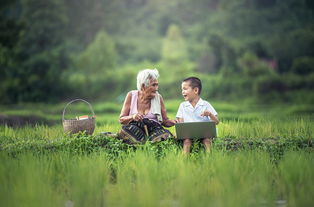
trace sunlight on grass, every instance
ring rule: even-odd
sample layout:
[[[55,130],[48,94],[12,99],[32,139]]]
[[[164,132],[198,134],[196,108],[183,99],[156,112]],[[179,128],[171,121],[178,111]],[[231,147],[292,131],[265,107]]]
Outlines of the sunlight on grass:
[[[116,206],[169,206],[177,205],[182,206],[190,206],[196,203],[201,206],[213,205],[230,206],[274,205],[277,200],[284,200],[291,206],[303,206],[308,205],[312,202],[312,198],[308,196],[309,192],[313,192],[313,155],[306,153],[300,153],[291,151],[286,152],[284,160],[280,162],[278,168],[270,162],[268,153],[259,151],[226,152],[214,150],[210,155],[204,154],[197,159],[185,157],[178,153],[169,151],[166,156],[158,160],[145,147],[112,162],[104,152],[73,156],[65,152],[48,155],[36,156],[29,154],[20,155],[18,159],[14,159],[0,152],[2,163],[0,167],[0,179],[2,186],[0,190],[0,198],[4,206],[20,206],[21,202],[25,206],[40,206],[44,205],[53,206],[62,206],[68,201],[80,206],[97,206],[101,205]]]
[[[219,137],[226,137],[249,138],[280,138],[278,137],[285,138],[313,138],[313,134],[314,130],[313,121],[308,118],[301,118],[291,117],[284,119],[274,119],[270,118],[262,118],[254,120],[248,122],[244,122],[240,120],[230,121],[223,121],[218,125],[219,133]]]
[[[312,116],[277,115],[276,111],[270,111],[266,113],[252,110],[245,112],[235,105],[217,103],[220,113],[220,123],[218,127],[218,137],[213,146],[211,154],[205,154],[199,143],[193,142],[191,156],[183,156],[181,150],[182,143],[172,140],[154,144],[147,143],[136,147],[129,146],[116,139],[100,136],[100,132],[110,132],[117,133],[121,127],[118,121],[120,105],[108,104],[100,104],[95,106],[97,118],[94,136],[75,135],[71,136],[64,133],[59,111],[60,105],[44,110],[57,122],[52,127],[44,124],[27,125],[16,127],[0,126],[0,196],[1,206],[72,206],[192,206],[196,205],[201,206],[276,206],[278,202],[282,202],[289,206],[309,206],[313,203],[313,199],[310,195],[314,193],[313,174],[313,149],[312,144],[314,128]],[[271,142],[263,147],[240,149],[234,151],[223,144],[223,140],[261,140],[265,138],[275,138],[279,140],[302,140],[306,142],[306,146],[296,147],[299,143],[293,143],[295,148],[282,148]],[[169,101],[167,105],[169,118],[174,119],[179,101]],[[85,113],[86,106],[78,105],[73,108],[75,113]],[[175,127],[168,128],[175,136]],[[28,114],[23,109],[21,114]]]

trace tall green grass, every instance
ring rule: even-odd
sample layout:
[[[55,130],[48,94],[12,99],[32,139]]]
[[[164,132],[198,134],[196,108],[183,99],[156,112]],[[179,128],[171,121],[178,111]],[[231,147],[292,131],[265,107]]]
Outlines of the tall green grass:
[[[314,121],[309,117],[290,117],[284,118],[262,117],[250,121],[238,119],[236,120],[222,120],[218,126],[217,124],[218,137],[239,138],[247,138],[251,139],[258,138],[287,138],[312,139],[314,132]],[[52,140],[66,136],[63,131],[61,120],[58,125],[52,126],[43,125],[27,126],[16,128],[5,126],[0,126],[0,144],[4,139],[12,141],[23,139],[25,140],[44,139]],[[94,134],[97,134],[101,132],[112,132],[117,133],[121,127],[116,118],[116,117],[104,116],[103,121],[98,121]],[[175,135],[175,128],[172,127],[168,129]]]
[[[284,118],[279,118],[268,116],[269,117],[256,118],[255,120],[245,121],[240,119],[234,120],[226,120],[221,122],[218,126],[218,133],[219,137],[249,138],[302,138],[306,139],[313,138],[314,132],[314,124],[313,120],[309,117],[295,117],[291,116]]]
[[[180,143],[170,140],[161,143],[138,146],[136,150],[114,139],[97,136],[102,131],[118,132],[121,126],[118,122],[119,111],[121,106],[112,104],[101,104],[94,106],[97,117],[97,125],[93,136],[71,136],[64,134],[60,115],[61,105],[57,105],[50,108],[45,105],[39,106],[40,115],[49,114],[49,118],[57,120],[56,125],[51,126],[35,124],[18,127],[0,126],[0,206],[141,206],[277,206],[281,204],[288,206],[311,206],[314,202],[312,195],[314,193],[313,136],[314,128],[312,116],[296,116],[288,113],[278,113],[280,108],[266,113],[258,111],[254,107],[247,110],[235,105],[218,103],[215,107],[219,113],[221,122],[218,126],[218,137],[213,147],[211,154],[205,154],[203,150],[199,150],[201,145],[193,143],[191,156],[182,156],[181,152]],[[266,138],[275,138],[281,140],[302,140],[306,147],[290,147],[284,148],[272,142],[267,142],[266,148],[244,148],[252,150],[227,150],[219,140],[233,140],[237,141],[246,140],[253,140],[258,141]],[[166,102],[169,118],[174,118],[179,101]],[[89,113],[85,105],[73,106],[73,113],[68,113],[69,117],[76,113]],[[18,105],[6,114],[14,114],[21,109],[21,114],[28,114]],[[175,135],[174,126],[169,130]],[[296,141],[293,146],[299,145]],[[28,107],[34,108],[33,104]]]
[[[73,200],[80,206],[98,206],[104,202],[103,193],[108,182],[109,168],[109,162],[104,155],[78,156],[72,156],[67,153],[49,154],[51,155],[35,157],[30,154],[24,154],[17,159],[12,159],[1,153],[2,164],[0,168],[0,179],[1,183],[0,194],[1,206],[64,206],[65,202],[69,200]]]
[[[220,119],[224,121],[231,120],[235,120],[248,121],[258,119],[265,116],[270,116],[275,119],[288,118],[291,116],[313,117],[313,106],[308,104],[298,105],[285,104],[275,105],[258,105],[250,103],[237,103],[217,102],[209,100],[219,114]],[[38,104],[33,103],[12,105],[6,106],[0,105],[1,115],[26,117],[35,116],[39,119],[41,118],[43,123],[53,123],[57,124],[61,122],[63,109],[64,109],[67,103],[51,104]],[[123,103],[109,102],[97,102],[97,103],[90,101],[93,109],[97,117],[97,121],[98,127],[105,123],[110,124],[116,124],[118,119]],[[81,115],[91,115],[92,113],[88,105],[82,102],[75,102],[67,107],[65,113],[65,119],[71,119]],[[178,109],[179,105],[183,100],[165,100],[165,105],[170,119],[174,119]]]
[[[163,158],[157,159],[146,147],[139,150],[122,154],[114,162],[103,152],[74,156],[65,152],[37,156],[29,154],[22,154],[13,159],[4,153],[0,153],[1,164],[0,169],[0,198],[1,206],[64,206],[69,203],[75,206],[200,206],[276,206],[276,201],[285,202],[287,206],[310,206],[313,202],[314,182],[313,154],[303,152],[287,151],[283,160],[276,165],[270,162],[269,155],[262,151],[249,151],[227,152],[215,150],[210,155],[202,154],[197,157],[184,157],[178,152],[169,150]]]

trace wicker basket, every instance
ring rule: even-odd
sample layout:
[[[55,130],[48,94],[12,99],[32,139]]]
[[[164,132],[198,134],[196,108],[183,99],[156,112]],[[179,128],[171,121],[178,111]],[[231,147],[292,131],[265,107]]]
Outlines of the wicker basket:
[[[71,101],[64,107],[63,114],[62,118],[64,130],[67,134],[68,133],[72,134],[85,131],[86,134],[91,135],[93,134],[95,127],[95,116],[94,112],[90,103],[82,99],[76,99]],[[65,120],[64,117],[66,108],[72,103],[78,101],[82,101],[88,104],[90,109],[91,110],[93,115],[92,117],[88,117],[88,119],[80,120],[75,119]]]

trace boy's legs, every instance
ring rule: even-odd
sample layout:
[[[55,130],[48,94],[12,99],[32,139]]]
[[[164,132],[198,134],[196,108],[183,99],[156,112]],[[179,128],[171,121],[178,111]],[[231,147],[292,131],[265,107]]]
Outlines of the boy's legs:
[[[212,140],[211,138],[204,138],[202,141],[204,145],[205,149],[206,152],[210,152],[211,148]]]
[[[184,139],[183,142],[183,154],[189,154],[191,146],[192,143],[190,139]]]

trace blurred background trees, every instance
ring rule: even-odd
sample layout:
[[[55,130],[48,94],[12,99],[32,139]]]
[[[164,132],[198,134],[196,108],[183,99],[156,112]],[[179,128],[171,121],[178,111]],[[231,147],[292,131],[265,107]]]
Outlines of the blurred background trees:
[[[302,102],[313,103],[314,64],[314,3],[309,0],[239,0],[235,1],[219,0],[175,0],[171,1],[159,0],[92,0],[88,1],[80,0],[48,0],[44,1],[34,0],[3,0],[0,4],[0,103],[35,102],[44,102],[59,101],[76,97],[83,97],[101,101],[120,100],[127,91],[136,88],[136,75],[139,70],[145,68],[158,68],[160,72],[160,90],[165,98],[181,98],[180,81],[190,75],[198,76],[203,80],[204,88],[203,97],[207,99],[237,100],[250,99],[260,103],[277,102]]]

